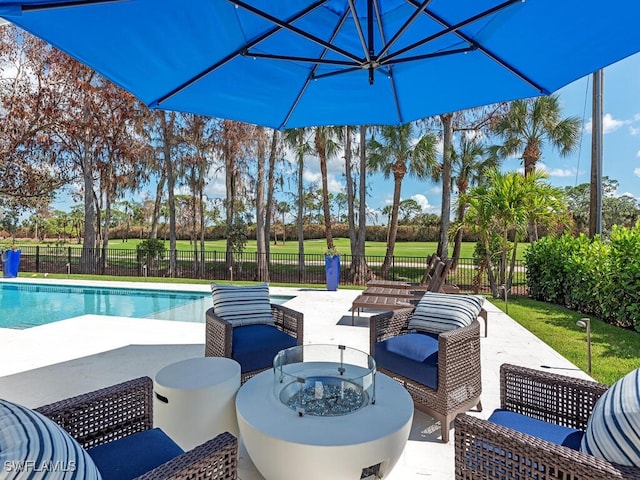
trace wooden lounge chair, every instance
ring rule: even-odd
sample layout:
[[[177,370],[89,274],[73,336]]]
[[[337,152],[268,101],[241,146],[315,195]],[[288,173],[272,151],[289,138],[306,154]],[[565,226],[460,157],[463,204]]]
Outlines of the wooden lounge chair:
[[[410,289],[397,288],[383,287],[373,286],[369,286],[363,291],[363,295],[379,296],[384,297],[407,298],[411,299],[421,295],[422,292],[415,292]]]
[[[453,263],[453,259],[448,259],[444,261],[434,254],[428,257],[426,273],[420,284],[412,284],[408,282],[404,282],[387,280],[370,280],[367,284],[367,289],[372,287],[391,288],[409,290],[416,292],[423,292],[428,291],[446,293],[459,293],[459,288],[453,285],[446,285],[446,278]]]
[[[410,302],[414,297],[409,298],[405,297],[396,297],[384,296],[366,295],[362,294],[353,300],[351,309],[352,317],[352,325],[354,325],[354,313],[357,309],[359,315],[361,309],[391,311],[399,309],[408,308],[413,306]]]

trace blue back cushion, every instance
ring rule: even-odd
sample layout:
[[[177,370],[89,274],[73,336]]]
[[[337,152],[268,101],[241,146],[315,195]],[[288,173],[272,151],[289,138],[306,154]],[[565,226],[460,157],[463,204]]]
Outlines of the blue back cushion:
[[[0,478],[42,480],[58,479],[71,480],[100,480],[100,474],[94,463],[83,448],[63,429],[53,421],[37,412],[5,400],[0,400]]]
[[[578,451],[584,433],[583,431],[546,422],[506,410],[498,409],[491,414],[488,420],[492,422],[555,444],[565,446]]]
[[[597,402],[588,423],[581,447],[581,451],[623,465],[640,467],[640,369],[636,369],[619,380],[604,393]]]
[[[274,326],[270,325],[257,324],[238,327],[233,327],[232,358],[240,364],[242,373],[274,366],[273,361],[276,354],[281,350],[289,348],[297,345],[297,339],[281,331]]]
[[[140,432],[87,450],[100,471],[103,480],[130,480],[152,470],[185,452],[160,429],[156,428]]]
[[[375,345],[374,357],[378,366],[382,367],[411,379],[435,390],[438,385],[438,340],[436,335],[421,333],[410,333],[390,338]]]

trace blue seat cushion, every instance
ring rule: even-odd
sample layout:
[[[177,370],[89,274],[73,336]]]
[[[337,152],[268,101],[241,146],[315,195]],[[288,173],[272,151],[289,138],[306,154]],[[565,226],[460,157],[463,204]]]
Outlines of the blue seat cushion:
[[[136,433],[114,441],[91,448],[87,451],[99,470],[103,480],[129,480],[139,476],[151,470],[184,453],[180,447],[160,429],[156,428]]]
[[[375,346],[374,357],[378,366],[399,374],[436,390],[438,385],[438,342],[437,335],[424,333],[409,333],[378,342]]]
[[[491,415],[488,420],[492,422],[547,441],[559,445],[565,446],[579,451],[584,432],[580,430],[554,424],[529,417],[525,415],[501,409],[496,409]]]
[[[276,327],[271,325],[259,324],[237,327],[233,328],[232,354],[232,358],[240,364],[242,373],[273,366],[273,361],[276,354],[281,350],[296,346],[297,344],[297,339],[283,332]]]

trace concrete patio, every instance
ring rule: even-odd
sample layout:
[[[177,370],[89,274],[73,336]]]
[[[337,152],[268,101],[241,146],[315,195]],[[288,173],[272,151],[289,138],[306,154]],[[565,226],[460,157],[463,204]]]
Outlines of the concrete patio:
[[[204,323],[195,322],[202,314],[197,310],[185,310],[183,322],[88,315],[24,330],[0,329],[0,397],[34,407],[143,375],[153,377],[163,367],[178,360],[202,356],[204,349]],[[471,413],[485,418],[499,403],[499,364],[510,363],[544,369],[584,378],[588,376],[488,302],[486,306],[489,313],[489,336],[481,339],[483,388],[482,401],[484,411]],[[285,304],[305,314],[304,343],[323,344],[342,344],[368,352],[368,317],[376,312],[364,312],[355,318],[355,325],[351,325],[351,303],[361,292],[357,290],[339,290],[333,293],[323,290],[271,287],[272,294],[296,296]],[[408,443],[401,458],[388,479],[405,480],[430,478],[447,480],[454,478],[453,443],[442,444],[439,439],[439,425],[430,417],[416,410]],[[262,480],[241,445],[239,475],[242,480]],[[144,284],[150,288],[181,289],[191,291],[209,291],[208,285]],[[123,282],[107,282],[107,286],[132,286]],[[59,280],[55,282],[78,285],[83,282]]]

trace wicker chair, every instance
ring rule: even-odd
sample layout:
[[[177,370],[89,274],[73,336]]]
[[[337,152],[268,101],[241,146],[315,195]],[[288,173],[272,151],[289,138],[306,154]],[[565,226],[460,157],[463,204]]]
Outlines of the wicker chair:
[[[441,436],[444,443],[448,442],[450,426],[456,414],[469,410],[475,406],[480,411],[482,407],[480,400],[481,391],[480,324],[476,319],[469,326],[438,334],[437,373],[437,389],[432,388],[408,377],[390,370],[383,365],[378,364],[378,370],[388,375],[404,385],[412,397],[416,408],[432,416],[441,422]],[[407,327],[415,308],[397,310],[370,317],[370,351],[372,356],[376,357],[376,343],[401,335],[411,333]]]
[[[461,413],[455,420],[455,479],[481,479],[498,478],[583,480],[588,479],[640,479],[640,468],[617,465],[565,446],[558,445],[495,423]],[[501,408],[547,422],[584,431],[595,404],[608,387],[599,383],[513,365],[503,364],[500,371],[500,386]]]
[[[151,379],[146,376],[92,392],[56,402],[36,409],[40,413],[50,418],[62,427],[86,449],[108,443],[153,428],[153,410],[152,406],[153,384]],[[237,478],[237,439],[229,433],[223,433],[211,440],[161,465],[137,478],[146,480],[157,479],[224,480]]]
[[[230,358],[234,358],[233,353],[233,326],[222,318],[215,314],[213,307],[206,311],[206,333],[205,356],[220,356]],[[272,313],[275,326],[278,330],[287,334],[297,340],[297,345],[302,345],[303,341],[303,314],[281,305],[275,304],[271,304]],[[253,376],[272,367],[271,362],[260,368],[247,371],[243,368],[241,375],[241,382],[243,383]],[[272,352],[271,361],[280,349],[279,348]],[[247,327],[235,327],[238,328],[249,328]]]

